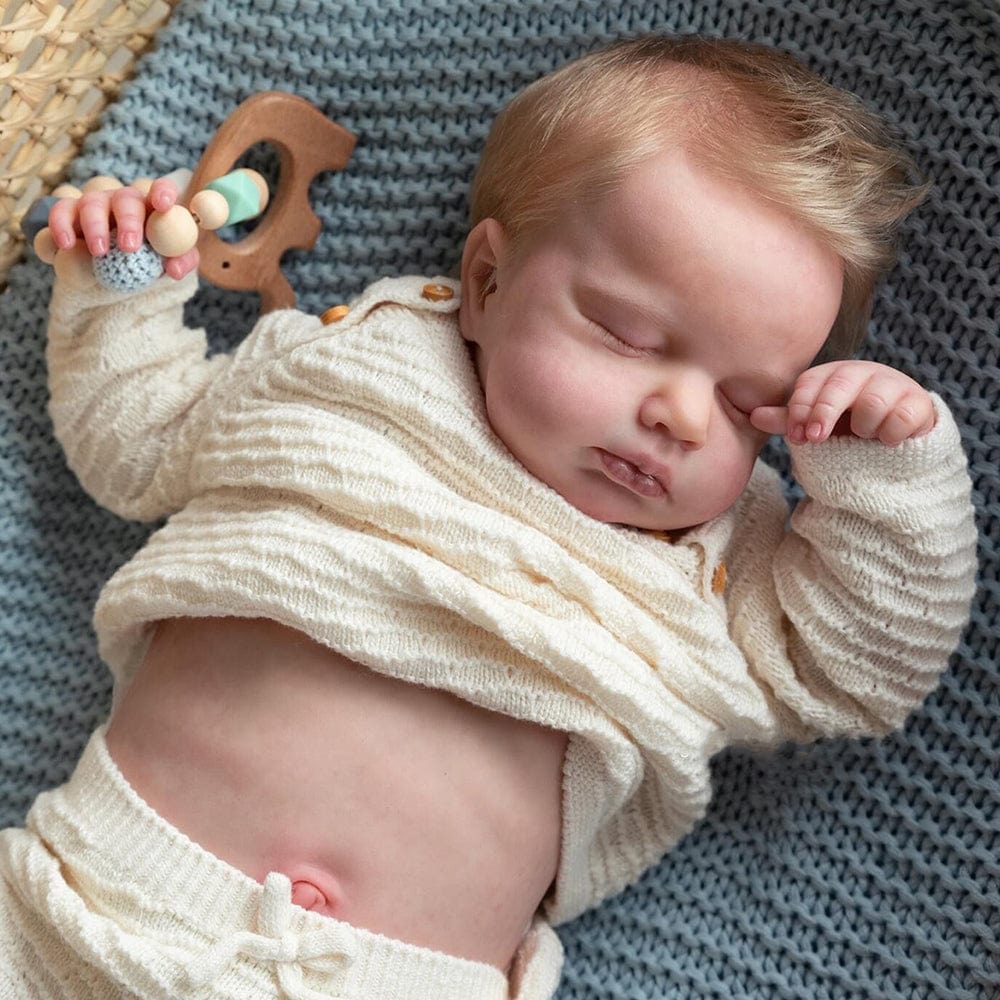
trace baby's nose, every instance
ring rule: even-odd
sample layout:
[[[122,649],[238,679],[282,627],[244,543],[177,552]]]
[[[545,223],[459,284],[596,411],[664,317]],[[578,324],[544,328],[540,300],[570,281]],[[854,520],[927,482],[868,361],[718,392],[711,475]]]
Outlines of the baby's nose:
[[[666,380],[644,398],[640,410],[640,422],[650,429],[661,429],[689,449],[697,449],[705,446],[713,406],[714,392],[706,380],[694,374],[688,375],[680,373]]]

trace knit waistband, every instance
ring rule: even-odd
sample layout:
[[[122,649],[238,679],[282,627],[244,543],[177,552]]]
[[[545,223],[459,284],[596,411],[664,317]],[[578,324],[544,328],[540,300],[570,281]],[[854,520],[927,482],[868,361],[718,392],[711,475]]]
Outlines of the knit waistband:
[[[69,783],[39,797],[26,823],[54,860],[46,880],[57,884],[33,895],[59,913],[49,913],[73,948],[90,962],[101,962],[127,987],[143,996],[288,997],[292,1000],[364,998],[370,1000],[507,1000],[508,979],[494,967],[397,941],[297,907],[291,903],[291,884],[286,876],[273,872],[262,885],[200,847],[151,809],[126,781],[108,753],[102,729],[93,735]],[[37,880],[40,865],[31,867]]]

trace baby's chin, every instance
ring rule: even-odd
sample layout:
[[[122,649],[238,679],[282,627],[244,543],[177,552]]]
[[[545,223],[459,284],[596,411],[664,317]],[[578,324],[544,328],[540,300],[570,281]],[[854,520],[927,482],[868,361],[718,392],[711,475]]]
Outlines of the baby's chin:
[[[630,502],[629,498],[608,497],[588,492],[573,496],[560,491],[564,499],[587,516],[603,523],[653,532],[680,532],[695,527],[712,518],[715,514],[693,519],[690,512],[682,513],[673,509],[673,505],[666,503],[659,505],[659,509],[644,509],[644,505]]]

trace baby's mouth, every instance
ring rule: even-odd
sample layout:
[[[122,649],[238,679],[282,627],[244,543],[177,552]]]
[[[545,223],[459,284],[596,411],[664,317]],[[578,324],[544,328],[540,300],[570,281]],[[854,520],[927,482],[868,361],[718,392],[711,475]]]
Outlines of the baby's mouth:
[[[643,497],[654,498],[666,496],[668,492],[667,486],[659,476],[646,472],[635,463],[621,456],[598,448],[597,450],[605,473],[612,481]]]

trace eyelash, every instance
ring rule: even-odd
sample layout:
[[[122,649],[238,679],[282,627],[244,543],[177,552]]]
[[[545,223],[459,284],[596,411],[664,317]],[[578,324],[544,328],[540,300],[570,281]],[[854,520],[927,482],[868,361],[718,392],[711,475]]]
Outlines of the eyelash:
[[[733,412],[742,421],[748,422],[750,418],[750,411],[742,409],[730,400],[724,393],[720,393],[726,405],[726,408]]]
[[[653,349],[637,347],[617,336],[605,327],[596,321],[590,320],[591,325],[599,334],[607,346],[619,353],[634,357],[648,357],[658,352]]]

